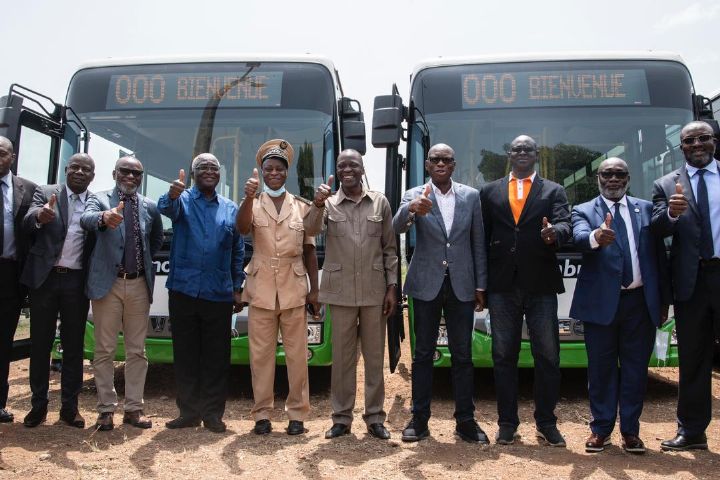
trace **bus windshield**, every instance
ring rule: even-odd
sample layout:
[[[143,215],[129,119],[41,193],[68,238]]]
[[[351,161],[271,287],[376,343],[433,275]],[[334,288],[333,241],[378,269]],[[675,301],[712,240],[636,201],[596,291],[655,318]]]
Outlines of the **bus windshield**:
[[[294,146],[296,154],[288,176],[287,186],[290,192],[311,199],[315,186],[322,182],[324,166],[331,166],[338,140],[334,123],[335,89],[330,72],[324,66],[308,63],[227,63],[177,64],[100,67],[80,70],[72,79],[68,93],[67,103],[78,115],[87,128],[91,137],[89,152],[96,161],[96,176],[92,186],[93,192],[114,187],[111,173],[116,159],[125,155],[134,155],[143,163],[145,171],[141,192],[154,200],[167,191],[169,183],[176,179],[181,168],[188,172],[192,158],[199,153],[211,152],[220,160],[221,178],[217,191],[237,202],[244,196],[244,184],[256,165],[255,156],[259,145],[272,138],[284,138]],[[58,171],[62,172],[70,152],[63,152]],[[166,229],[171,223],[164,218]]]
[[[596,179],[597,168],[602,160],[609,157],[620,157],[628,163],[631,175],[630,194],[650,200],[653,180],[678,167],[684,159],[678,145],[681,126],[693,119],[690,75],[682,64],[670,61],[555,61],[541,62],[446,66],[421,70],[414,80],[411,91],[411,113],[413,119],[408,150],[408,187],[425,182],[423,159],[430,144],[447,143],[455,150],[456,167],[453,179],[476,188],[508,174],[510,169],[506,153],[512,140],[523,133],[537,140],[540,150],[536,168],[539,174],[564,186],[571,205],[585,202],[598,194]]]

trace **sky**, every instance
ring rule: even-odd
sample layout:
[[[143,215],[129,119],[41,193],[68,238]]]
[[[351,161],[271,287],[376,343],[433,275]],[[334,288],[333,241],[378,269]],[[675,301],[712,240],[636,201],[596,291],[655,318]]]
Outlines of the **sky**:
[[[6,8],[2,27],[4,67],[0,70],[0,95],[4,95],[11,83],[18,83],[49,95],[57,101],[63,101],[69,79],[77,67],[86,61],[114,57],[217,53],[311,53],[330,57],[339,71],[345,95],[359,100],[366,114],[368,149],[365,159],[371,188],[382,191],[385,152],[370,145],[371,114],[374,96],[390,93],[393,82],[407,101],[410,75],[417,62],[435,57],[554,51],[618,50],[660,50],[680,53],[693,75],[696,93],[708,95],[720,89],[720,62],[715,25],[720,21],[720,4],[715,0],[681,1],[657,0],[607,0],[599,3],[580,0],[537,1],[365,0],[361,2],[321,0],[207,1],[124,0],[116,3],[93,0],[25,0],[12,3],[12,12]]]

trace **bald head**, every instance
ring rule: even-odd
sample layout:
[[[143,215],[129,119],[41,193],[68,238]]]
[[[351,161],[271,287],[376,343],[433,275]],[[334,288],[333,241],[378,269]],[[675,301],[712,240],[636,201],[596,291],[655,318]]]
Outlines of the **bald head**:
[[[342,158],[352,158],[359,162],[360,164],[364,166],[362,155],[356,150],[352,149],[346,149],[341,151],[337,159],[338,164]]]
[[[617,202],[626,194],[630,178],[627,163],[621,159],[616,157],[612,157],[602,161],[598,168],[598,187],[602,196],[609,200]]]
[[[455,154],[454,150],[448,145],[443,143],[439,143],[434,145],[429,149],[428,154],[428,158],[433,157],[440,153],[448,154],[450,158],[454,158]],[[442,155],[445,156],[447,155]]]
[[[1,136],[0,137],[0,147],[1,147],[10,151],[10,153],[14,153],[14,148],[12,143],[7,137]]]
[[[201,153],[193,159],[192,164],[192,169],[195,170],[198,165],[202,163],[213,163],[219,166],[219,161],[213,154],[209,153]]]

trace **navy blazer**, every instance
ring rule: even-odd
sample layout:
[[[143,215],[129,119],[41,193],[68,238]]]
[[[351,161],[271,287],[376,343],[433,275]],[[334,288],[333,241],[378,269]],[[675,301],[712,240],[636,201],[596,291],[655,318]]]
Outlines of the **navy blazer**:
[[[407,232],[414,224],[416,232],[416,244],[406,277],[404,287],[404,294],[425,301],[430,301],[437,297],[443,283],[445,270],[449,271],[453,291],[458,299],[465,302],[475,301],[475,289],[487,289],[487,265],[481,206],[479,192],[473,188],[453,181],[455,192],[455,207],[452,227],[449,237],[446,231],[444,222],[432,190],[428,198],[433,202],[432,210],[425,216],[416,215],[414,222],[409,220],[409,203],[423,192],[425,185],[418,186],[405,192],[400,206],[393,219],[393,229],[397,235]]]
[[[700,215],[685,165],[678,169],[656,180],[653,187],[653,213],[651,225],[654,231],[663,237],[672,236],[672,244],[670,252],[670,263],[674,298],[678,301],[685,301],[689,300],[694,290],[699,266]],[[668,199],[675,193],[676,183],[680,183],[689,205],[687,210],[674,222],[668,218]]]
[[[610,325],[616,314],[620,297],[623,262],[622,250],[617,240],[610,245],[592,250],[590,243],[590,236],[605,220],[606,215],[609,211],[600,195],[592,200],[574,207],[572,213],[573,234],[575,246],[583,252],[582,267],[578,276],[570,311],[571,317],[585,322],[602,325]],[[661,237],[652,233],[650,227],[653,206],[649,201],[627,196],[628,208],[630,212],[643,286],[644,295],[650,317],[656,327],[661,324],[661,305],[670,303],[664,245]]]

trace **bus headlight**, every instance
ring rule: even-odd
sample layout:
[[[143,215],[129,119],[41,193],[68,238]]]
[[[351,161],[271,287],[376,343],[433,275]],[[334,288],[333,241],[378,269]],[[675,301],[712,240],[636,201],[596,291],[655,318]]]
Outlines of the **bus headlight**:
[[[675,346],[677,346],[678,342],[677,341],[676,327],[673,327],[670,338],[670,345]]]
[[[448,334],[446,325],[440,325],[439,328],[438,332],[438,336],[436,345],[439,346],[447,346],[448,344]]]
[[[307,341],[308,345],[319,345],[322,343],[323,335],[323,323],[309,323],[307,327]],[[282,335],[280,331],[278,331],[278,338],[277,342],[280,346],[283,344]]]
[[[433,362],[438,361],[442,356],[441,352],[439,350],[435,350],[433,354]]]

